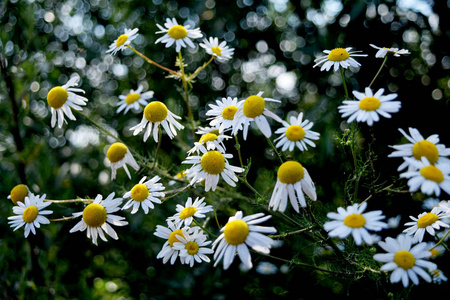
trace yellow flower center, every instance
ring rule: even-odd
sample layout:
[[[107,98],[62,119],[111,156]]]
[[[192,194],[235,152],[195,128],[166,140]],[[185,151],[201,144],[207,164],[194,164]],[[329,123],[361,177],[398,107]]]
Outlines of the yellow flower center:
[[[221,51],[222,51],[220,47],[216,46],[213,46],[211,49],[213,53],[217,55],[217,56],[221,56]]]
[[[302,140],[305,136],[305,131],[301,126],[297,125],[290,125],[292,126],[288,127],[285,134],[288,140],[296,142]]]
[[[180,229],[173,231],[170,235],[168,239],[169,244],[172,248],[175,242],[180,242],[180,240],[175,236],[178,235],[184,237],[183,233],[181,229]]]
[[[107,218],[107,214],[106,210],[101,204],[95,203],[91,203],[84,209],[82,217],[87,226],[95,228],[98,227],[102,226],[105,222]]]
[[[283,183],[288,184],[293,184],[303,179],[304,175],[304,169],[301,164],[295,161],[288,161],[284,163],[279,167],[277,175],[278,175],[278,179]]]
[[[148,187],[144,184],[137,184],[132,188],[131,193],[131,198],[136,201],[139,202],[141,202],[145,200],[149,196],[149,192]]]
[[[234,118],[234,116],[238,109],[236,106],[228,106],[224,108],[222,112],[222,117],[227,120],[233,120]]]
[[[217,140],[217,135],[212,133],[206,133],[208,134],[204,134],[200,139],[199,142],[203,144],[209,141],[213,141]]]
[[[380,106],[381,104],[380,100],[374,97],[365,97],[367,98],[363,98],[359,103],[359,108],[362,110],[369,111],[373,111],[377,110]]]
[[[24,200],[28,195],[28,190],[27,186],[23,184],[18,184],[20,185],[16,185],[10,192],[11,200],[16,206],[18,201],[23,203],[25,202]]]
[[[185,38],[188,34],[187,30],[183,26],[179,25],[174,25],[176,26],[172,26],[168,31],[168,35],[172,38],[176,40]]]
[[[259,96],[254,95],[249,97],[245,100],[243,107],[243,112],[246,117],[251,118],[255,118],[263,113],[265,106],[265,102],[263,98]]]
[[[122,143],[115,143],[111,145],[107,152],[107,157],[110,161],[111,163],[115,163],[121,161],[125,156],[128,150],[126,145]]]
[[[425,179],[430,180],[439,183],[441,183],[444,179],[443,173],[436,167],[432,165],[431,165],[421,168],[420,171],[421,174]]]
[[[182,178],[186,177],[187,174],[185,170],[182,171],[176,174],[177,179],[178,178]]]
[[[244,243],[249,233],[249,228],[246,222],[242,220],[238,219],[227,223],[225,228],[224,231],[224,237],[227,243],[231,245],[238,245]]]
[[[180,214],[180,219],[184,220],[185,219],[193,216],[197,210],[195,207],[191,206],[183,209]]]
[[[122,34],[124,35],[120,35],[117,39],[116,42],[116,46],[119,47],[123,45],[128,39],[128,35]]]
[[[225,159],[223,155],[220,152],[216,151],[209,151],[203,155],[201,159],[201,165],[203,170],[208,173],[212,175],[216,175],[221,173],[224,170],[225,166]]]
[[[434,249],[428,251],[431,252],[431,257],[436,257],[440,254],[439,251],[439,249],[438,251],[435,247]]]
[[[146,106],[144,111],[144,115],[147,120],[153,123],[160,122],[162,122],[167,117],[168,111],[168,110],[165,104],[161,102],[157,101],[153,101]]]
[[[407,270],[411,268],[415,265],[415,259],[413,255],[409,251],[403,250],[399,250],[401,251],[396,252],[394,256],[394,261],[398,266],[399,267],[405,269],[403,270]]]
[[[23,213],[23,220],[27,223],[31,223],[37,218],[38,214],[38,210],[36,206],[30,206],[26,208]]]
[[[432,275],[435,277],[439,277],[440,275],[440,273],[438,269],[436,269],[432,271]]]
[[[343,221],[346,226],[353,228],[359,228],[363,227],[366,223],[366,221],[363,215],[359,214],[351,214],[346,217],[345,217],[344,221]]]
[[[129,105],[139,100],[140,98],[140,94],[133,93],[129,93],[126,97],[125,102]]]
[[[186,243],[185,248],[187,251],[189,255],[194,255],[198,253],[199,247],[197,243],[192,241]]]
[[[412,148],[413,155],[417,160],[421,160],[421,157],[424,156],[428,159],[428,161],[432,164],[436,163],[439,157],[439,153],[437,148],[435,144],[426,140],[416,142],[413,146],[413,150]]]
[[[68,97],[68,91],[62,87],[58,86],[51,89],[47,96],[47,101],[50,107],[57,109],[61,108],[66,102]]]
[[[349,52],[343,48],[336,48],[332,50],[331,51],[328,56],[328,60],[331,61],[338,62],[347,60],[350,56]]]
[[[418,219],[417,223],[417,227],[420,228],[425,228],[431,225],[439,219],[439,217],[435,214],[430,212]]]

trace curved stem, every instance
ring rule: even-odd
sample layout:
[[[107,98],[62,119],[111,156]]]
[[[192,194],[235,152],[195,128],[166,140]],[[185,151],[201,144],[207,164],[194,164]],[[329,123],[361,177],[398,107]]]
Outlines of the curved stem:
[[[158,142],[155,154],[153,166],[151,167],[152,171],[155,167],[157,163],[157,157],[159,149],[161,144],[162,136],[162,132],[159,124],[158,127]]]
[[[65,217],[64,215],[64,217],[57,219],[49,219],[49,221],[54,222],[60,221],[64,221],[68,220],[75,219],[75,216]]]
[[[215,57],[213,55],[210,60],[207,62],[203,64],[204,65],[196,69],[196,71],[190,75],[187,79],[188,83],[189,82],[195,78],[198,74],[198,73],[204,69],[213,61]]]
[[[346,83],[344,72],[342,67],[340,65],[339,69],[340,67],[340,71],[342,79],[345,92],[346,96],[347,99],[351,99],[349,97],[349,95]]]
[[[283,159],[281,155],[275,147],[272,142],[268,137],[267,140],[269,144],[272,148],[276,154],[279,159],[282,165],[284,163]]]
[[[125,46],[130,49],[138,55],[143,58],[149,63],[154,65],[164,70],[177,76],[181,78],[182,75],[175,71],[165,67],[157,63],[144,55],[129,45]]]
[[[57,200],[45,199],[44,201],[55,203],[74,203],[79,202],[88,203],[93,202],[93,199],[83,199],[79,198],[81,199],[75,199],[61,200]]]
[[[242,157],[240,149],[240,145],[238,139],[237,134],[233,137],[235,137],[236,143],[235,148],[237,149],[238,153],[238,155],[241,167],[244,168]]]
[[[215,238],[217,238],[217,236],[212,233],[205,228],[201,225],[200,224],[197,220],[193,219],[193,222],[198,226],[204,231],[210,235],[211,236]]]
[[[387,61],[388,57],[388,55],[386,55],[382,64],[375,76],[372,81],[369,85],[368,87],[370,88],[378,76],[385,65]]]
[[[195,139],[195,127],[193,115],[189,100],[189,96],[188,81],[186,77],[184,69],[184,65],[182,56],[181,51],[178,54],[178,61],[181,73],[181,78],[184,90],[185,95],[185,99],[188,111],[188,117],[191,122],[193,139]]]

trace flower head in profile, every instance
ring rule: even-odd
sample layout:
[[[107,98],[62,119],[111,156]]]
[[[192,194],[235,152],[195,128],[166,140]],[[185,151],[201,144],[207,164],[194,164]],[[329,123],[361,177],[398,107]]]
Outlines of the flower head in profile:
[[[24,235],[26,239],[31,231],[34,234],[36,234],[36,228],[40,228],[40,224],[48,224],[51,222],[44,216],[54,213],[50,210],[42,210],[48,206],[53,202],[44,202],[46,195],[44,194],[41,196],[30,194],[24,197],[24,202],[18,201],[16,206],[13,207],[13,213],[17,215],[8,217],[9,223],[11,227],[15,227],[14,231],[23,226],[25,226]]]
[[[433,283],[437,284],[441,284],[443,281],[447,281],[448,279],[443,273],[441,270],[437,269],[436,269],[431,272],[433,278]]]
[[[103,200],[103,196],[99,194],[96,197],[93,202],[87,205],[82,212],[73,213],[74,218],[82,216],[82,218],[70,231],[70,233],[87,230],[87,237],[92,239],[92,242],[97,246],[97,240],[99,236],[103,241],[107,241],[105,234],[106,233],[112,238],[117,240],[119,237],[111,225],[120,226],[128,225],[128,222],[123,220],[126,218],[112,214],[119,210],[123,200],[122,198],[114,198],[115,194],[113,191],[107,198]]]
[[[210,37],[209,40],[205,39],[202,41],[205,43],[200,43],[200,46],[205,49],[207,53],[213,56],[220,62],[225,62],[232,58],[232,57],[234,53],[234,48],[230,48],[226,45],[226,41],[222,41],[220,44],[217,37]]]
[[[324,229],[330,233],[328,233],[330,237],[336,237],[343,239],[351,234],[353,237],[356,245],[360,245],[364,242],[371,246],[374,240],[372,235],[370,235],[368,231],[380,231],[389,227],[388,225],[380,220],[385,218],[380,210],[363,213],[368,205],[364,202],[360,204],[356,203],[351,206],[349,206],[345,209],[341,207],[338,208],[338,213],[332,212],[328,213],[327,217],[332,220],[324,224]]]
[[[66,122],[64,115],[65,115],[71,120],[77,120],[70,109],[74,109],[80,111],[82,110],[81,106],[84,106],[88,100],[87,98],[78,95],[73,92],[80,92],[84,93],[84,90],[77,88],[72,87],[78,85],[80,78],[79,76],[74,76],[64,85],[55,87],[50,90],[47,96],[47,102],[50,107],[52,116],[51,121],[51,126],[55,127],[57,121],[58,124],[58,128],[62,128],[64,122]]]
[[[154,44],[161,42],[165,44],[167,48],[175,44],[176,52],[180,52],[181,48],[186,48],[187,46],[195,48],[195,46],[191,39],[201,38],[203,36],[199,28],[189,29],[190,25],[183,26],[178,24],[175,18],[167,18],[164,27],[158,24],[157,23],[157,27],[161,30],[155,33],[164,33],[164,35],[156,40]]]
[[[195,153],[199,154],[200,150],[199,147],[202,146],[206,148],[208,150],[217,150],[222,153],[226,153],[226,150],[225,146],[223,142],[225,139],[232,138],[229,136],[217,133],[218,134],[211,132],[202,135],[199,140],[199,142],[194,142],[194,147],[190,149],[187,153],[190,155],[195,152]]]
[[[377,58],[385,58],[386,55],[391,55],[396,57],[400,57],[400,55],[410,54],[410,52],[409,51],[405,49],[401,49],[393,47],[391,48],[383,47],[379,47],[375,45],[371,44],[370,45],[370,46],[378,50],[375,56]]]
[[[199,126],[197,131],[195,133],[199,135],[204,135],[208,133],[212,133],[218,135],[222,132],[219,132],[219,128],[218,126],[210,127],[203,127]]]
[[[272,275],[277,273],[278,271],[278,270],[277,266],[269,262],[261,262],[257,265],[256,269],[256,272],[263,275]]]
[[[120,35],[109,47],[109,49],[105,52],[107,53],[111,52],[114,56],[118,51],[123,50],[124,50],[126,46],[130,44],[132,40],[134,40],[137,36],[138,28],[133,28],[135,29],[125,29],[124,34]]]
[[[391,94],[383,96],[384,89],[379,89],[374,95],[370,88],[366,86],[365,93],[362,93],[357,91],[353,91],[353,95],[359,100],[344,100],[342,105],[338,107],[340,113],[342,113],[342,118],[350,116],[347,122],[350,123],[356,119],[357,122],[366,122],[370,127],[375,122],[379,121],[380,115],[386,118],[391,118],[390,113],[394,113],[398,112],[401,106],[401,101],[391,101],[396,98],[398,94]]]
[[[132,214],[136,213],[141,206],[146,215],[150,209],[154,209],[154,203],[161,204],[161,200],[157,197],[164,197],[164,193],[162,192],[165,188],[162,184],[157,182],[160,180],[160,176],[154,176],[152,179],[145,181],[147,177],[145,175],[139,182],[138,184],[134,185],[132,189],[126,193],[123,197],[125,199],[130,198],[126,204],[121,209],[127,209],[132,207],[131,215]]]
[[[107,152],[107,157],[111,164],[111,180],[115,180],[117,169],[122,167],[124,168],[129,178],[131,179],[131,176],[126,164],[130,165],[134,169],[137,171],[139,170],[139,166],[132,155],[128,148],[125,144],[118,142],[112,144],[109,148]]]
[[[205,213],[213,211],[213,207],[210,205],[208,205],[204,202],[205,198],[196,198],[194,202],[192,202],[192,198],[189,196],[184,206],[179,204],[176,205],[176,209],[177,213],[173,216],[168,218],[167,221],[172,221],[176,224],[180,223],[184,223],[185,226],[190,226],[194,218],[206,218]]]
[[[269,209],[277,210],[281,212],[285,211],[288,203],[288,199],[295,211],[299,213],[299,203],[301,207],[306,207],[306,202],[304,192],[311,200],[315,201],[317,198],[315,187],[313,182],[308,172],[299,162],[293,161],[285,161],[279,168],[277,174],[277,181],[269,203]]]
[[[25,184],[19,184],[15,186],[14,186],[7,198],[8,199],[9,199],[15,204],[13,205],[17,205],[18,202],[20,202],[24,203],[25,201],[25,197],[31,197],[33,194],[28,188]]]
[[[205,247],[211,244],[211,241],[207,241],[207,237],[199,227],[184,227],[182,230],[182,234],[177,236],[178,241],[173,243],[173,248],[175,251],[179,251],[179,257],[184,259],[183,263],[193,267],[194,262],[201,263],[202,261],[210,263],[210,258],[206,255],[214,253],[213,249]]]
[[[237,111],[242,108],[243,102],[238,102],[238,99],[236,98],[227,97],[220,100],[216,100],[216,104],[209,104],[210,109],[206,113],[207,116],[210,116],[209,120],[211,120],[209,124],[213,127],[218,127],[220,134],[224,131],[232,128]],[[242,127],[237,130],[243,129]]]
[[[221,230],[221,234],[213,243],[215,266],[223,259],[223,269],[228,269],[237,253],[242,263],[248,268],[252,268],[252,262],[249,247],[258,252],[265,254],[269,254],[269,253],[274,241],[265,235],[263,234],[273,234],[277,230],[273,227],[260,226],[259,224],[267,220],[271,217],[270,215],[266,216],[262,213],[253,214],[244,217],[242,211],[238,211],[233,217],[230,217],[227,223]]]
[[[273,141],[278,143],[276,143],[276,148],[282,147],[281,151],[287,151],[285,150],[293,151],[296,146],[300,151],[307,151],[307,145],[314,147],[316,146],[312,140],[318,140],[320,135],[320,134],[311,130],[314,123],[307,120],[303,120],[303,113],[300,113],[296,119],[295,115],[290,117],[290,123],[283,121],[282,123],[284,127],[280,128],[274,132],[281,135]]]
[[[427,242],[427,248],[428,250],[431,254],[430,259],[434,259],[438,257],[443,255],[446,249],[445,248],[442,244],[436,244],[436,242],[430,241],[431,242]]]
[[[408,235],[414,235],[413,239],[413,243],[418,242],[422,242],[425,232],[428,232],[431,236],[435,237],[435,230],[438,230],[442,227],[446,228],[450,227],[449,225],[441,221],[444,218],[448,217],[450,214],[446,213],[439,208],[435,207],[429,212],[423,212],[416,218],[412,216],[409,217],[414,221],[405,223],[405,226],[411,226],[402,231]]]
[[[353,57],[366,57],[368,54],[356,54],[362,51],[351,51],[352,47],[348,47],[346,48],[336,48],[332,50],[326,50],[322,51],[327,55],[315,59],[315,64],[313,68],[322,64],[321,71],[325,70],[328,71],[333,67],[335,72],[341,67],[345,69],[351,66],[356,67],[362,65],[356,61]]]
[[[131,131],[133,131],[133,135],[139,134],[143,129],[147,128],[144,135],[144,143],[152,133],[155,142],[158,142],[158,131],[160,130],[159,125],[161,125],[172,140],[177,134],[177,129],[180,130],[184,128],[184,126],[177,122],[175,119],[181,119],[181,117],[177,116],[167,109],[166,105],[159,101],[152,101],[145,107],[142,120],[140,123],[135,126],[130,128]]]
[[[168,228],[161,225],[157,225],[156,230],[154,233],[155,236],[162,238],[166,240],[160,252],[158,253],[157,258],[158,259],[162,258],[165,265],[170,259],[170,263],[173,265],[180,254],[180,250],[174,249],[174,243],[180,242],[180,237],[184,239],[183,231],[181,227],[183,223],[179,223],[176,225],[171,221],[167,221]],[[180,257],[181,264],[185,262],[185,257]]]
[[[148,104],[147,100],[152,98],[154,94],[153,90],[142,93],[143,87],[141,84],[136,91],[132,90],[131,89],[127,95],[119,95],[120,100],[117,104],[118,108],[116,112],[119,113],[124,110],[124,115],[131,109],[135,111],[141,111],[141,105],[145,107],[145,106],[149,105]]]
[[[390,282],[395,283],[401,281],[405,289],[409,284],[410,279],[415,285],[419,285],[419,280],[418,275],[428,282],[432,282],[432,277],[428,274],[437,268],[436,264],[432,263],[427,260],[431,254],[427,249],[427,242],[420,243],[412,247],[412,238],[401,234],[395,239],[388,236],[385,241],[381,241],[377,244],[388,253],[375,254],[373,258],[377,261],[385,263],[380,269],[382,271],[393,271],[390,277]]]

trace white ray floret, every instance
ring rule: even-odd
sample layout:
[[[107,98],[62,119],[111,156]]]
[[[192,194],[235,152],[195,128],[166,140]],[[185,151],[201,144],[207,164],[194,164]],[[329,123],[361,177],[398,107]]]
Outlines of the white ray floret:
[[[317,66],[322,65],[320,70],[322,71],[324,70],[329,71],[332,67],[336,73],[340,67],[344,68],[353,67],[358,67],[362,65],[356,61],[353,57],[366,57],[368,54],[356,54],[362,51],[351,51],[352,47],[344,48],[336,48],[332,50],[324,50],[323,53],[328,54],[315,59],[315,64],[313,68]]]
[[[166,44],[166,49],[174,44],[175,44],[176,52],[180,52],[181,48],[185,48],[188,46],[194,48],[196,47],[192,41],[194,39],[200,38],[203,36],[199,28],[189,29],[190,25],[183,26],[178,24],[175,18],[167,18],[164,27],[158,24],[157,23],[157,27],[161,30],[155,33],[163,33],[164,35],[156,40],[155,44],[160,42]]]

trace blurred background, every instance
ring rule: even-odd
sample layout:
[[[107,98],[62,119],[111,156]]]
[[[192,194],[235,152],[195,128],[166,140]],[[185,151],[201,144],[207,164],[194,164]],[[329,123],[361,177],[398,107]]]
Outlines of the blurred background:
[[[144,144],[142,135],[132,136],[129,129],[140,121],[143,113],[116,114],[118,97],[143,84],[145,91],[154,90],[154,99],[165,102],[169,109],[186,120],[187,112],[179,81],[164,78],[168,75],[127,49],[114,56],[105,53],[111,43],[128,28],[139,28],[139,36],[131,43],[136,49],[162,65],[175,69],[175,50],[154,42],[159,36],[156,24],[164,24],[166,18],[176,18],[180,24],[200,28],[205,37],[217,37],[235,49],[233,59],[226,63],[212,63],[200,73],[192,89],[190,102],[196,119],[201,126],[207,126],[206,113],[209,103],[226,96],[242,99],[264,90],[264,96],[281,100],[281,104],[268,107],[284,119],[303,111],[305,118],[315,123],[312,129],[321,134],[315,148],[303,153],[295,152],[293,157],[307,168],[316,185],[319,200],[312,205],[319,219],[346,201],[346,182],[353,170],[351,152],[337,140],[349,126],[336,111],[345,95],[340,74],[313,68],[315,58],[325,50],[340,47],[351,47],[369,56],[356,59],[363,66],[345,70],[349,90],[363,91],[371,82],[384,59],[375,58],[376,50],[368,45],[408,49],[412,54],[390,58],[372,88],[384,88],[386,93],[398,93],[403,108],[390,119],[381,119],[369,133],[367,126],[361,126],[360,150],[364,158],[369,142],[376,156],[377,184],[406,189],[406,182],[398,178],[399,159],[386,157],[393,150],[388,146],[406,142],[397,128],[415,127],[425,136],[438,133],[442,144],[450,145],[446,124],[449,114],[450,85],[449,24],[450,1],[415,0],[381,1],[340,0],[192,1],[80,1],[17,1],[4,0],[0,4],[0,50],[2,69],[0,82],[0,299],[152,299],[198,297],[217,299],[229,299],[239,296],[264,299],[283,298],[307,298],[307,290],[313,290],[314,296],[385,298],[389,295],[406,295],[410,290],[403,290],[400,284],[390,285],[387,277],[376,281],[369,276],[356,275],[345,278],[289,263],[292,258],[311,264],[320,264],[317,252],[321,245],[312,243],[303,235],[289,236],[270,253],[289,262],[252,254],[254,268],[248,271],[240,270],[238,258],[227,271],[206,263],[191,268],[180,263],[163,265],[156,257],[165,241],[153,235],[157,224],[165,225],[165,219],[174,214],[176,203],[184,204],[188,197],[206,196],[215,205],[221,225],[239,209],[246,214],[265,212],[266,202],[246,201],[255,195],[244,185],[205,194],[202,188],[188,190],[160,205],[148,214],[123,212],[130,224],[117,229],[119,239],[93,245],[84,232],[68,233],[77,221],[53,222],[24,240],[22,228],[14,232],[7,223],[13,204],[7,197],[14,186],[24,182],[34,194],[46,194],[48,199],[70,199],[115,193],[120,197],[143,177],[156,175],[143,168],[137,173],[133,171],[131,181],[121,168],[115,181],[110,181],[110,166],[105,153],[114,140],[100,132],[90,122],[79,116],[61,129],[49,127],[51,115],[45,98],[52,87],[62,85],[75,73],[81,77],[80,85],[89,101],[83,112],[123,140],[151,163],[157,145],[150,139]],[[239,133],[244,161],[252,159],[248,180],[262,194],[269,198],[275,184],[278,159],[259,130],[253,130],[245,142]],[[184,169],[180,163],[187,157],[183,144],[193,147],[193,139],[183,131],[172,142],[164,133],[158,164],[170,174],[162,180],[167,190],[179,188],[184,183],[170,178]],[[401,224],[422,212],[423,195],[412,196],[408,193],[381,193],[369,201],[369,209],[382,209],[388,218],[402,215]],[[192,72],[210,58],[199,46],[182,50],[188,72]],[[68,216],[83,209],[83,205],[53,205],[54,217]],[[427,291],[443,292],[449,286],[424,284],[414,288],[409,297],[414,298]],[[269,224],[283,233],[297,229],[275,213]],[[277,274],[266,275],[256,272],[256,266],[265,260],[277,266]],[[369,194],[367,187],[372,178],[363,175],[359,197],[362,202]],[[436,263],[449,276],[447,254]],[[235,157],[231,163],[238,166],[237,153],[231,140],[225,145]],[[285,213],[299,222],[303,219],[291,209]],[[404,228],[397,229],[386,233],[396,235]],[[212,219],[207,225],[218,232]],[[232,197],[228,191],[237,191],[240,196]],[[375,140],[366,141],[373,132]],[[271,122],[273,132],[278,125]]]

